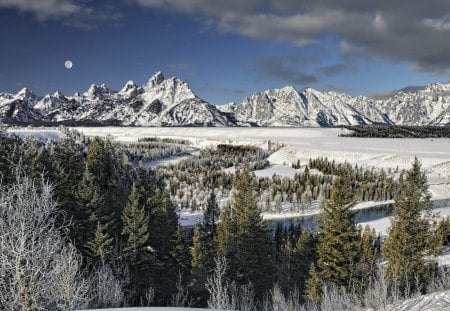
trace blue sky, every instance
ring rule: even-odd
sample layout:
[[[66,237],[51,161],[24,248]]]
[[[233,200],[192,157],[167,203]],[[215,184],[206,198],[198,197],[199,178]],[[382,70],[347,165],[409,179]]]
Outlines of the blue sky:
[[[240,100],[256,91],[292,85],[299,90],[307,87],[348,93],[352,95],[367,95],[384,93],[407,86],[449,81],[450,65],[450,0],[411,1],[371,0],[314,1],[298,0],[231,0],[227,1],[205,0],[120,0],[112,1],[38,0],[0,0],[0,92],[14,93],[26,86],[37,94],[42,95],[59,90],[67,95],[84,91],[93,83],[104,83],[117,91],[130,79],[141,85],[156,71],[162,70],[166,77],[176,76],[186,81],[197,95],[214,104]],[[68,58],[75,64],[71,70],[65,69],[64,62]]]

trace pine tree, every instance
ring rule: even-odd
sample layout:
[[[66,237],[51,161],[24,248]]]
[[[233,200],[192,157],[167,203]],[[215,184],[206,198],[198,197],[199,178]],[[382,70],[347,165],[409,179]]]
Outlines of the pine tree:
[[[176,235],[175,245],[172,254],[175,260],[177,268],[178,274],[181,274],[183,280],[186,280],[188,278],[191,268],[191,261],[192,261],[190,249],[190,242],[185,231],[181,225],[178,225]]]
[[[131,290],[131,299],[136,303],[141,296],[143,291],[146,287],[149,277],[147,273],[151,260],[151,255],[149,249],[149,235],[148,230],[149,218],[143,207],[138,205],[138,196],[134,186],[130,195],[128,204],[122,214],[123,227],[122,232],[125,242],[123,252],[131,274],[132,279]]]
[[[23,145],[24,149],[23,157],[23,161],[24,167],[30,177],[34,180],[39,180],[43,176],[47,179],[53,180],[53,174],[50,152],[43,144],[36,142],[32,136],[28,137]]]
[[[223,219],[227,224],[221,224],[218,236],[219,246],[219,252],[225,255],[229,264],[229,276],[240,284],[252,283],[255,289],[256,294],[261,296],[272,285],[274,272],[273,259],[273,255],[274,251],[271,238],[268,233],[266,225],[261,216],[256,204],[255,185],[252,177],[247,168],[241,172],[237,172],[234,184],[234,189],[233,200],[230,214],[227,210]]]
[[[154,281],[155,294],[163,301],[169,299],[171,294],[174,289],[177,278],[177,267],[175,258],[173,256],[173,252],[175,247],[177,228],[178,230],[178,217],[175,210],[175,206],[172,202],[168,193],[158,190],[155,193],[149,200],[147,206],[150,218],[149,233],[149,242],[155,253],[155,262],[151,269],[152,278]]]
[[[121,234],[121,217],[122,211],[126,204],[128,198],[130,186],[130,180],[127,179],[128,173],[119,151],[115,148],[110,140],[106,140],[96,137],[90,143],[85,162],[87,171],[92,184],[99,191],[102,198],[102,204],[97,206],[91,204],[97,220],[108,225],[106,229],[111,237],[117,240]]]
[[[214,191],[211,191],[207,201],[206,209],[204,213],[203,222],[201,227],[202,235],[202,242],[204,257],[202,264],[202,268],[209,272],[213,270],[215,265],[214,260],[216,256],[217,252],[216,238],[217,232],[217,222],[220,216],[220,211]]]
[[[317,272],[323,284],[335,285],[342,290],[349,290],[353,285],[355,271],[358,260],[360,235],[353,222],[355,214],[351,209],[354,204],[354,198],[349,177],[346,171],[337,176],[335,181],[332,186],[330,199],[324,204],[320,222],[320,229],[318,251]],[[310,287],[307,292],[320,292],[321,288],[312,289]],[[315,281],[314,285],[319,284]]]
[[[211,238],[214,239],[216,232],[216,224],[220,216],[220,212],[216,197],[214,191],[211,191],[207,201],[206,209],[204,213],[203,222],[203,227],[205,232],[211,235]]]
[[[113,239],[109,237],[108,233],[106,231],[106,226],[99,223],[98,221],[96,228],[94,237],[89,241],[87,245],[89,254],[91,259],[95,262],[104,264],[104,263],[109,261],[112,250],[112,245]]]
[[[156,189],[163,190],[164,186],[161,181],[157,177],[155,171],[150,169],[145,169],[140,167],[136,169],[136,176],[134,182],[134,186],[137,192],[138,196],[138,200],[139,206],[146,206],[149,198],[155,194]]]
[[[363,293],[365,289],[374,279],[377,275],[378,269],[377,264],[380,254],[380,245],[379,240],[376,234],[375,230],[368,225],[367,224],[362,233],[360,244],[360,256],[359,261],[357,267],[357,278],[355,286],[359,293]]]
[[[79,198],[77,195],[80,184],[83,178],[84,166],[84,159],[81,148],[71,136],[67,136],[60,141],[55,147],[53,158],[54,176],[54,193],[57,201],[63,214],[64,219],[60,219],[60,223],[69,223],[69,236],[72,241],[77,241],[76,246],[78,247],[83,246],[85,242],[79,235],[79,233],[83,227],[83,222],[85,222],[88,216],[84,211],[84,207],[80,206]]]
[[[233,262],[232,258],[234,258],[236,254],[236,239],[235,239],[237,228],[233,217],[231,205],[226,205],[223,209],[220,215],[220,220],[218,225],[216,239],[217,251],[219,255],[227,259],[228,263]]]
[[[416,157],[410,170],[400,176],[398,191],[394,198],[394,209],[395,213],[393,217],[387,238],[382,247],[382,253],[387,262],[387,266],[386,275],[389,280],[399,287],[399,291],[413,290],[417,277],[420,281],[422,285],[426,283],[430,267],[423,257],[431,253],[430,238],[430,226],[428,218],[420,216],[422,212],[427,213],[431,207],[430,195],[428,191],[428,186],[425,173],[421,171],[421,165]]]
[[[314,234],[308,230],[303,229],[294,247],[290,260],[290,276],[292,279],[292,287],[296,287],[300,293],[304,293],[306,285],[306,281],[308,280],[311,266],[317,259],[317,240]]]
[[[15,166],[19,161],[20,158],[23,157],[23,144],[21,139],[16,136],[12,136],[8,134],[0,127],[0,171],[1,173],[0,178],[2,186],[6,186],[14,182],[16,177],[15,171],[16,167]]]
[[[304,297],[308,300],[314,302],[318,302],[321,300],[322,296],[322,289],[324,285],[320,275],[317,270],[314,263],[312,263],[309,269],[309,274],[308,272],[309,277],[306,282],[306,286],[305,293]]]
[[[205,247],[203,243],[203,234],[201,225],[197,223],[194,228],[194,232],[192,241],[191,254],[192,259],[191,264],[192,268],[194,271],[194,273],[198,273],[198,272],[203,270],[206,258],[205,259],[206,256]]]

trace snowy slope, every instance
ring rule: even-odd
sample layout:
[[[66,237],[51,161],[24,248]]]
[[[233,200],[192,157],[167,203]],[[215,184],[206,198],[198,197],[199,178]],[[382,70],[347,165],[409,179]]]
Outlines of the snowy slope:
[[[386,311],[446,311],[450,310],[450,291],[446,290],[448,291],[437,292],[409,299],[394,305],[389,305],[382,309]],[[377,310],[370,309],[369,311],[375,311]]]
[[[220,111],[233,113],[237,121],[247,122],[261,126],[303,126],[312,127],[323,126],[372,124],[377,123],[407,125],[450,125],[450,84],[431,84],[422,89],[412,90],[408,93],[401,91],[384,100],[376,100],[361,96],[355,97],[345,94],[333,92],[323,92],[310,88],[299,92],[290,86],[278,89],[255,93],[239,104],[228,104],[219,106]]]
[[[163,126],[230,126],[234,125],[225,114],[221,112],[214,106],[197,97],[185,82],[177,78],[165,79],[161,72],[157,72],[142,86],[138,86],[132,81],[128,81],[119,92],[112,90],[103,84],[99,85],[92,84],[86,92],[67,96],[59,92],[39,98],[30,91],[26,89],[21,90],[17,95],[0,93],[0,120],[6,123],[46,123],[65,122],[70,124],[97,123],[108,125]]]
[[[360,96],[356,97],[334,92],[323,92],[310,88],[300,92],[291,86],[256,93],[246,98],[240,103],[230,103],[219,106],[212,105],[198,97],[183,80],[175,77],[166,79],[159,70],[145,83],[140,87],[132,81],[128,81],[119,92],[115,91],[103,84],[99,85],[94,84],[85,92],[67,96],[59,92],[39,98],[26,88],[15,94],[0,93],[0,121],[7,123],[51,123],[60,122],[72,124],[90,124],[148,126],[257,126],[284,127],[288,126],[303,127],[328,127],[338,125],[372,124],[377,123],[407,125],[450,125],[450,84],[431,84],[423,88],[404,89],[386,99],[378,100]]]

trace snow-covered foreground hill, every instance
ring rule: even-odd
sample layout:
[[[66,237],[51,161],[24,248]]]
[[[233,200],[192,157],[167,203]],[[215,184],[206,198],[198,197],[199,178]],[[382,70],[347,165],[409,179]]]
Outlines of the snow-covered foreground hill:
[[[384,308],[366,310],[369,311],[376,311],[380,310],[387,311],[446,311],[450,310],[450,291],[444,291],[442,292],[437,292],[426,295],[424,295],[406,300],[400,303],[395,305],[391,305]]]

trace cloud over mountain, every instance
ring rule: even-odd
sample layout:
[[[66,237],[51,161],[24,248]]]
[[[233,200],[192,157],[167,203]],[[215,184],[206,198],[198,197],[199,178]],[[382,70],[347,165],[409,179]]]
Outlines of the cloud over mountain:
[[[208,0],[196,1],[158,0],[134,0],[135,3],[148,8],[175,11],[182,14],[189,14],[201,18],[205,24],[212,25],[223,32],[231,32],[254,38],[283,41],[298,45],[305,45],[317,43],[325,36],[336,36],[341,43],[343,53],[348,53],[355,49],[360,50],[366,57],[387,59],[408,62],[417,70],[442,74],[450,74],[450,17],[450,2],[446,0],[432,0],[428,1],[416,0],[407,1],[375,0],[362,1],[358,0],[344,0],[340,1],[322,0],[310,1],[306,0],[222,1]]]

